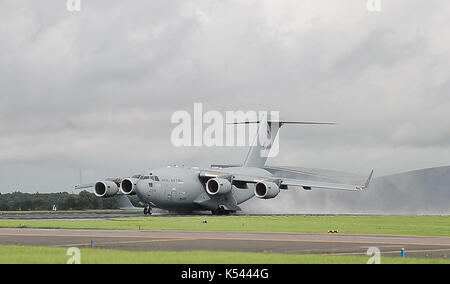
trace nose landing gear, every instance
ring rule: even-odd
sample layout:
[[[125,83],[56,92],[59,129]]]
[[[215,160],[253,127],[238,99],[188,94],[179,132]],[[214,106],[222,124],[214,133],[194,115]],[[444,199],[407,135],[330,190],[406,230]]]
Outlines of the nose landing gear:
[[[147,215],[148,216],[152,214],[152,210],[150,206],[148,206],[144,208],[144,215]]]

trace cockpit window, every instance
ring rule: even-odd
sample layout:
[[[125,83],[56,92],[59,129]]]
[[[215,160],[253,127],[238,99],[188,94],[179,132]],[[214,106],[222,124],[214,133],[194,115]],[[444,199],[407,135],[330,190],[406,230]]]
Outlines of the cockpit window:
[[[146,180],[150,178],[150,176],[141,176],[140,179],[142,180]]]
[[[150,176],[150,179],[154,181],[159,181],[159,177],[157,176]]]

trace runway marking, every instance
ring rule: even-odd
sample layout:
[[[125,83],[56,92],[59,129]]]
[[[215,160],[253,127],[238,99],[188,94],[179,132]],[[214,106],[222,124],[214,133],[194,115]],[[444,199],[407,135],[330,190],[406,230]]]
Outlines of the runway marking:
[[[412,253],[429,252],[445,252],[450,251],[450,249],[418,249],[414,250],[406,250],[406,253]],[[399,253],[399,251],[390,251],[386,252],[381,252],[384,253],[389,253],[387,254],[395,253]]]
[[[331,239],[327,240],[307,239],[277,239],[257,238],[253,238],[225,237],[205,237],[199,236],[194,239],[197,240],[202,240],[245,241],[255,241],[278,242],[299,242],[322,243],[338,243],[361,244],[375,244],[398,245],[407,245],[430,246],[450,246],[450,244],[444,243],[438,243],[404,242],[393,241],[389,242],[385,241],[372,240],[358,241],[360,240]],[[152,236],[139,236],[135,235],[131,236],[118,236],[96,235],[68,235],[44,233],[40,234],[33,233],[29,234],[1,233],[0,232],[0,236],[34,237],[57,237],[66,238],[70,237],[91,238],[112,238],[110,239],[129,238],[148,239]],[[181,238],[179,237],[165,236],[164,239],[172,239],[176,240]],[[351,235],[343,235],[341,236],[352,237]],[[190,232],[184,231],[181,233],[188,233]],[[163,231],[165,233],[170,233],[170,231],[167,232]],[[210,232],[201,232],[204,233],[212,233]]]
[[[450,251],[450,249],[418,249],[414,250],[406,250],[406,253],[414,253],[433,252],[445,252]],[[340,253],[322,254],[325,255],[335,256],[356,255],[366,255],[366,253],[364,252],[350,252],[348,253]],[[381,251],[381,254],[398,254],[401,252],[398,250],[394,251]]]
[[[99,242],[96,246],[114,245],[127,244],[149,243],[154,242],[162,242],[181,241],[196,240],[198,239],[188,238],[182,239],[184,238],[180,239],[159,239],[149,240],[133,241],[113,242]],[[77,244],[57,245],[53,246],[56,247],[70,247],[75,246],[73,247],[80,246],[90,246],[90,243],[82,243],[81,244]]]
[[[291,232],[268,232],[246,231],[191,231],[169,230],[165,231],[161,230],[142,230],[143,233],[147,232],[151,233],[156,232],[175,232],[180,233],[178,232],[203,233],[237,233],[260,234],[275,234],[292,235],[307,236],[311,235],[328,236],[331,234],[327,233],[313,233]],[[425,238],[434,238],[449,239],[450,241],[450,236],[431,236],[409,235],[402,235],[380,234],[358,234],[360,235],[352,234],[341,233],[335,236],[342,236],[365,237],[386,237],[409,238],[418,238],[416,237]],[[72,229],[67,229],[70,230]]]
[[[450,251],[450,249],[417,249],[413,250],[406,250],[406,253],[412,253],[429,252],[445,252]],[[399,251],[389,251],[385,252],[381,252],[384,253],[389,253],[387,254],[395,253],[399,253]]]
[[[3,236],[8,236],[29,237],[56,237],[67,238],[69,237],[90,238],[131,238],[148,239],[152,237],[140,236],[122,236],[92,235],[68,235],[48,234],[34,234],[36,233],[30,234],[16,234],[4,233],[0,233],[0,237]],[[168,236],[167,239],[177,239],[180,237],[172,237]]]
[[[239,238],[199,238],[199,240],[221,240],[252,241],[256,241],[279,242],[298,242],[321,243],[337,243],[360,244],[377,244],[398,245],[402,245],[435,246],[450,246],[450,244],[440,244],[436,243],[432,244],[426,243],[409,243],[411,242],[405,243],[384,242],[374,241],[364,241],[342,240],[313,240],[315,239],[308,240],[304,239],[304,240],[287,240],[265,239],[261,239]]]

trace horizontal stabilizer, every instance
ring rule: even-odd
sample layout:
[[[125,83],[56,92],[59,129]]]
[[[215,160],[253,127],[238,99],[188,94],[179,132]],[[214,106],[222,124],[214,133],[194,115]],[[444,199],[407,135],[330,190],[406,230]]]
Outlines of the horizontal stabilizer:
[[[298,121],[293,121],[275,120],[269,120],[268,123],[279,123],[280,126],[287,124],[298,125],[336,125],[336,123],[332,122],[318,122]],[[262,122],[259,120],[256,121],[247,121],[229,122],[226,124],[232,124],[236,125],[245,124],[258,124]]]

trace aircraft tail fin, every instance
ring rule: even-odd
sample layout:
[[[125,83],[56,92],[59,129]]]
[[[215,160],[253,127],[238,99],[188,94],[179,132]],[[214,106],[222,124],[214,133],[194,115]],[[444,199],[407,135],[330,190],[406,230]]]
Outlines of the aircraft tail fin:
[[[277,145],[277,136],[280,128],[284,125],[335,125],[335,123],[325,122],[290,121],[280,120],[277,116],[277,112],[273,112],[269,115],[263,116],[260,120],[252,121],[233,122],[229,124],[239,125],[240,124],[257,124],[259,125],[257,134],[251,147],[246,157],[244,164],[245,167],[256,167],[263,168],[265,165],[268,158],[271,157],[272,146]]]

